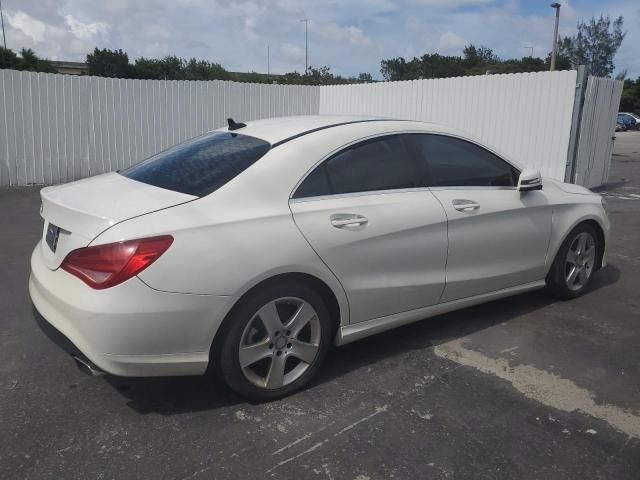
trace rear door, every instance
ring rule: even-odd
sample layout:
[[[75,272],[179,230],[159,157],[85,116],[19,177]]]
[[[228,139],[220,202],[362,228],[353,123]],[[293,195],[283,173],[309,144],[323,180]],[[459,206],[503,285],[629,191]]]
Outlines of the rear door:
[[[430,191],[421,185],[413,160],[409,156],[400,135],[378,137],[348,146],[319,165],[307,176],[294,193],[290,205],[296,224],[313,248],[341,282],[348,296],[351,322],[354,323],[436,304],[442,294],[447,250],[446,216],[438,201]]]
[[[442,298],[442,303],[541,280],[545,275],[545,263],[550,236],[552,210],[543,191],[518,192],[516,188],[519,171],[501,158],[476,144],[454,137],[431,134],[414,134],[407,138],[421,161],[421,174],[444,209],[448,218],[449,247],[446,274],[446,285]]]

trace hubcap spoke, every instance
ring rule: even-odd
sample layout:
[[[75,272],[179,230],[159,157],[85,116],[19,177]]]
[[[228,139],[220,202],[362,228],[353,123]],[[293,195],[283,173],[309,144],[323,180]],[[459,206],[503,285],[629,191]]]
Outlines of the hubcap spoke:
[[[567,263],[571,264],[572,265],[576,265],[577,261],[577,255],[574,251],[570,250],[569,250],[567,254],[567,260],[566,258]]]
[[[241,367],[245,368],[259,361],[272,355],[272,350],[269,349],[269,339],[267,339],[255,344],[246,346],[241,346],[239,352],[239,359]]]
[[[283,327],[283,325],[277,310],[275,302],[270,302],[265,305],[257,312],[257,316],[260,318],[270,337],[274,336],[275,332],[281,330]]]
[[[578,281],[581,286],[585,284],[587,284],[586,283],[588,279],[588,274],[586,270],[587,269],[581,269],[579,273],[578,274]]]
[[[271,389],[276,388],[282,387],[284,383],[284,376],[286,357],[285,355],[273,355],[266,381],[266,387]]]
[[[298,309],[289,322],[287,323],[286,328],[291,331],[291,336],[296,337],[301,330],[317,315],[314,309],[307,303],[303,303]]]
[[[314,360],[318,350],[318,345],[316,345],[295,339],[296,340],[291,340],[292,347],[289,354],[303,361],[308,364],[311,364]]]
[[[574,266],[567,277],[567,283],[570,287],[574,285],[575,281],[576,278],[579,272],[579,268]]]
[[[587,235],[583,233],[578,236],[578,241],[577,252],[578,254],[583,253],[584,253],[586,245],[587,237]]]

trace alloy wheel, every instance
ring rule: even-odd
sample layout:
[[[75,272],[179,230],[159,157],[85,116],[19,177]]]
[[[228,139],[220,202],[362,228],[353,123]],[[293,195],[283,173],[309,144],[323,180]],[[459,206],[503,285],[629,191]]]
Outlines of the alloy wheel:
[[[239,363],[245,378],[258,387],[268,389],[277,389],[290,384],[299,378],[311,367],[319,351],[321,332],[320,321],[316,311],[308,302],[296,297],[283,297],[271,301],[261,307],[247,324],[242,334],[239,347]]]
[[[574,239],[569,248],[565,261],[565,279],[567,287],[573,291],[581,290],[588,282],[594,267],[596,255],[596,250],[594,238],[589,232],[581,232]]]

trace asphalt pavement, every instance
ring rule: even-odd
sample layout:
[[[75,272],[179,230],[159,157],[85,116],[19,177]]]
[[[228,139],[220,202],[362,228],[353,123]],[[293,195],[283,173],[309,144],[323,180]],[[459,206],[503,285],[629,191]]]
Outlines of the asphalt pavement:
[[[640,479],[640,171],[640,131],[618,134],[609,182],[603,189],[613,228],[607,267],[596,275],[590,292],[578,299],[563,303],[537,291],[416,323],[332,351],[322,373],[307,389],[280,401],[255,405],[239,399],[222,384],[203,378],[134,379],[86,376],[38,329],[32,317],[27,288],[30,252],[41,234],[38,188],[0,188],[0,479],[109,479],[114,478],[195,479],[276,478],[369,480],[386,478],[405,479]]]

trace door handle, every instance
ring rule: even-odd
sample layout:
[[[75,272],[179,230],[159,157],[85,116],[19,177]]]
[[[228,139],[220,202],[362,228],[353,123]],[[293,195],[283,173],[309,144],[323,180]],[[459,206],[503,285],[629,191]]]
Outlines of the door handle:
[[[452,203],[454,208],[459,211],[466,213],[471,213],[476,211],[480,208],[480,204],[472,200],[462,199],[456,199],[452,201]]]
[[[352,214],[335,214],[330,217],[331,225],[336,228],[343,229],[353,229],[364,226],[368,223],[368,219],[362,215]]]

